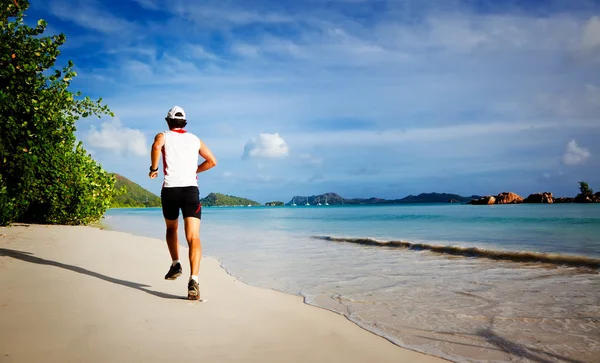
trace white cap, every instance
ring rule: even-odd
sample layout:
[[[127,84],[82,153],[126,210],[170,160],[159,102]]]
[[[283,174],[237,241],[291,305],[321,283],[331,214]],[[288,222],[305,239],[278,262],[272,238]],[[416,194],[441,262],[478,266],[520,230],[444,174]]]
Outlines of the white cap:
[[[186,116],[184,111],[181,107],[177,106],[174,106],[168,111],[167,118],[171,119],[175,119],[186,120]],[[181,115],[176,115],[179,113]]]

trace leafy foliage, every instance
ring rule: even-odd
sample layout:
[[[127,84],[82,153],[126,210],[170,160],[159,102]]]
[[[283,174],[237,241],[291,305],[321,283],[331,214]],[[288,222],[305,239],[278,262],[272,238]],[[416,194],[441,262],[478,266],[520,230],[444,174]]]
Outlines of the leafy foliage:
[[[259,206],[261,203],[249,199],[227,195],[219,193],[209,193],[206,197],[201,199],[202,206],[248,206],[246,205]]]
[[[269,202],[265,203],[265,206],[284,206],[284,203],[280,201],[271,201],[273,202]]]
[[[134,182],[118,174],[112,174],[116,179],[115,187],[119,192],[112,199],[111,207],[116,208],[126,208],[149,207],[161,207],[161,202],[160,197],[143,188]]]
[[[61,47],[66,41],[64,34],[42,37],[47,25],[44,20],[39,20],[35,28],[24,25],[24,12],[29,6],[28,0],[18,0],[19,7],[11,0],[0,0],[0,110],[2,117],[0,130],[0,226],[16,221],[59,224],[88,224],[99,219],[110,205],[110,201],[114,192],[114,178],[99,166],[75,139],[75,123],[80,117],[97,116],[113,113],[99,101],[82,98],[80,92],[74,93],[68,90],[71,81],[76,75],[72,61],[61,70],[53,68]]]
[[[594,194],[593,190],[589,187],[588,183],[583,181],[581,181],[579,182],[580,188],[579,186],[580,191],[580,195],[584,197],[590,197]]]

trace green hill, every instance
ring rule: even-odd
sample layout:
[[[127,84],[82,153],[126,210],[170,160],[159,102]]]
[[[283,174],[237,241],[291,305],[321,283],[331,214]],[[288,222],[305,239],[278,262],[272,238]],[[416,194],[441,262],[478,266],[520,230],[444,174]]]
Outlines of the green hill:
[[[113,208],[124,208],[147,207],[160,207],[161,205],[160,197],[143,188],[134,182],[118,174],[113,173],[116,179],[116,183],[115,186],[117,190],[121,190],[123,192],[113,198],[111,206]]]
[[[206,197],[201,199],[202,205],[205,206],[245,206],[249,205],[256,206],[260,206],[261,204],[255,201],[249,199],[227,195],[219,193],[209,193]]]
[[[416,196],[410,195],[395,202],[400,203],[444,203],[452,201],[453,202],[459,202],[464,203],[468,202],[477,197],[475,195],[467,197],[461,196],[456,194],[442,193],[432,193],[422,193]]]

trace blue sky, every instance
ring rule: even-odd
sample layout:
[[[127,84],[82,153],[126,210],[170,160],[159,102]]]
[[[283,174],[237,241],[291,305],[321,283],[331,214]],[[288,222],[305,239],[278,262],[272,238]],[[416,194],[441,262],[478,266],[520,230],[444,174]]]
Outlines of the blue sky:
[[[557,195],[576,195],[578,180],[585,180],[600,191],[600,1],[390,0],[203,1],[185,0],[32,0],[27,21],[48,20],[48,33],[65,33],[68,37],[58,64],[73,60],[78,74],[72,85],[93,98],[102,97],[117,116],[113,119],[87,119],[79,122],[77,136],[105,169],[121,174],[158,194],[162,182],[148,179],[149,150],[153,136],[167,128],[163,118],[172,105],[182,106],[188,114],[188,128],[212,149],[220,164],[199,177],[202,196],[214,191],[260,200],[290,200],[292,196],[336,192],[345,197],[401,198],[409,194],[438,191],[470,195],[513,191],[523,195],[547,190]]]

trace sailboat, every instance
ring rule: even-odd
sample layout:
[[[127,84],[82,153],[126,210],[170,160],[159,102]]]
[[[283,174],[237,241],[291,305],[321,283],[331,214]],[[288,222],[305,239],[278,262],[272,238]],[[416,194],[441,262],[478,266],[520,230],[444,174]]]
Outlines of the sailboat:
[[[319,197],[320,198],[319,196],[317,199],[317,205],[320,206],[321,205],[320,201]]]
[[[326,206],[330,204],[327,202],[327,196],[325,196],[325,204]]]
[[[292,200],[292,202],[291,206],[296,206],[295,200],[295,196]]]
[[[308,206],[310,206],[310,203],[308,201],[308,197],[307,197],[305,205]]]

